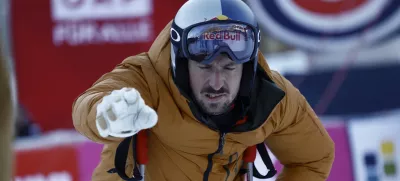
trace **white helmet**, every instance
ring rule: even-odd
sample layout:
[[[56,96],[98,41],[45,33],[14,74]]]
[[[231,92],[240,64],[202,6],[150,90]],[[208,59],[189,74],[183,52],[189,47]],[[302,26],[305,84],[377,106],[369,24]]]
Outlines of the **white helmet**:
[[[188,98],[189,91],[188,59],[199,61],[207,64],[211,62],[216,55],[223,53],[227,54],[232,60],[238,63],[243,63],[243,72],[239,94],[246,95],[251,91],[257,66],[257,56],[260,39],[260,30],[255,16],[250,8],[241,0],[189,0],[178,11],[173,21],[170,32],[171,46],[171,66],[174,82],[184,96]],[[213,29],[213,36],[207,36],[211,29]],[[218,33],[215,33],[214,29],[218,29]]]

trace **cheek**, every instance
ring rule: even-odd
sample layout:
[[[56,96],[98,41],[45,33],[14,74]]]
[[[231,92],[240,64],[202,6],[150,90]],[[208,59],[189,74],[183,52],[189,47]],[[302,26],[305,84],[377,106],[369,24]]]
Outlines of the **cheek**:
[[[191,86],[193,93],[197,93],[200,92],[201,86],[203,85],[200,78],[195,76],[193,77],[191,77]]]
[[[190,81],[191,88],[193,93],[196,94],[200,93],[201,88],[202,90],[202,85],[204,85],[204,75],[199,71],[189,71]]]
[[[232,73],[228,75],[228,81],[230,89],[232,89],[233,93],[239,90],[240,86],[241,79],[242,75],[242,72],[240,71],[236,71],[238,72],[232,72]]]

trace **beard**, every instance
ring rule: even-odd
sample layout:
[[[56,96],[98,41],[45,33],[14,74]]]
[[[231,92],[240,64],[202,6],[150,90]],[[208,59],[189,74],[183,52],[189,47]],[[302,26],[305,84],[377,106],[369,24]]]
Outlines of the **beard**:
[[[199,94],[197,94],[194,96],[197,103],[201,110],[206,113],[213,116],[223,114],[227,112],[231,109],[233,102],[233,101],[231,93],[230,89],[226,85],[217,90],[216,90],[209,86],[205,87],[201,90]],[[206,95],[209,94],[223,94],[224,98],[223,97],[224,101],[214,102],[209,102],[208,103]],[[233,97],[236,97],[236,92]]]
[[[202,110],[204,112],[210,115],[219,115],[227,112],[231,109],[233,102],[234,101],[228,100],[224,102],[214,103],[207,103],[204,101],[196,97],[196,100],[199,106]]]

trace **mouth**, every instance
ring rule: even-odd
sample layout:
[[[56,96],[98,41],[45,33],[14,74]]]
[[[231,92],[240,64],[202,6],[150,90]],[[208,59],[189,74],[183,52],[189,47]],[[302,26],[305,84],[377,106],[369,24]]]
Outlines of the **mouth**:
[[[208,100],[213,101],[217,101],[221,99],[227,95],[224,93],[220,94],[206,93],[205,96]]]

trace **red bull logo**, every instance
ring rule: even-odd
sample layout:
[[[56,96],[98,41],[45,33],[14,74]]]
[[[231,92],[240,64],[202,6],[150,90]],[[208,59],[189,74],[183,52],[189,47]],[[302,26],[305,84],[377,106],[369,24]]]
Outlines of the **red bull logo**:
[[[241,40],[241,36],[239,32],[221,31],[216,31],[218,32],[214,32],[204,33],[203,35],[203,39],[206,40],[228,40],[239,41]]]
[[[209,20],[228,20],[230,19],[226,16],[224,15],[220,15],[211,19]]]
[[[210,27],[209,32],[207,32],[202,35],[204,41],[205,40],[227,40],[240,41],[241,39],[241,32],[246,32],[247,27],[241,27],[238,25],[230,25],[232,26],[228,29],[222,30],[219,28],[211,28]],[[224,15],[220,15],[211,19],[209,20],[230,20],[230,18]]]

